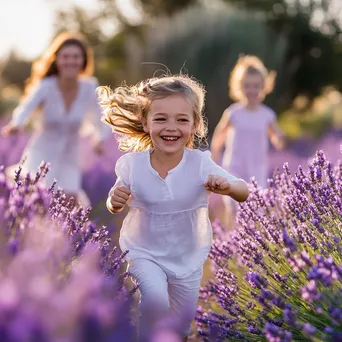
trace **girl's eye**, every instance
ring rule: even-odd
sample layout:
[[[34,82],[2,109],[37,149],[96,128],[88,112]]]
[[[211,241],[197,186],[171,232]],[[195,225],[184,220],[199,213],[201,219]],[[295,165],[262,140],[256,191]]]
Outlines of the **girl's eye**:
[[[177,121],[184,122],[189,122],[189,120],[187,119],[180,119]]]
[[[162,122],[160,121],[165,121],[165,118],[157,118],[152,121],[157,121]]]

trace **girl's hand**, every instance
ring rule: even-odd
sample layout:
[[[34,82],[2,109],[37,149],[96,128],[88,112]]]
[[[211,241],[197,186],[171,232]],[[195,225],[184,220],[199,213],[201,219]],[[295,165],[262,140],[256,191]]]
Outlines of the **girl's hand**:
[[[6,137],[6,136],[13,135],[17,134],[21,132],[21,128],[11,123],[6,124],[1,130],[1,134]]]
[[[129,189],[123,186],[115,188],[112,194],[107,200],[107,206],[110,212],[115,213],[117,213],[121,211],[124,207],[131,195],[131,193]]]
[[[207,182],[204,183],[205,188],[209,191],[219,194],[224,195],[229,195],[230,193],[231,187],[231,183],[224,177],[216,175],[209,175],[208,178]]]

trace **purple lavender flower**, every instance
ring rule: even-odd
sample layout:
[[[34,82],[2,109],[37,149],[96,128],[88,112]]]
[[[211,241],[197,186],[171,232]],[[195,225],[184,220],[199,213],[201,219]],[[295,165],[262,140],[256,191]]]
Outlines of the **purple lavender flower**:
[[[267,190],[261,192],[255,182],[250,183],[250,196],[247,202],[241,204],[237,216],[237,224],[234,231],[228,235],[217,235],[210,257],[215,265],[216,278],[206,288],[205,304],[201,314],[207,319],[196,318],[202,336],[209,336],[215,326],[215,336],[221,336],[220,342],[228,337],[231,331],[240,332],[245,340],[255,340],[257,331],[269,341],[281,341],[300,340],[305,336],[319,340],[334,340],[342,331],[341,309],[342,305],[342,249],[340,245],[342,226],[342,163],[335,167],[327,160],[323,152],[319,151],[316,156],[309,164],[308,171],[300,167],[297,172],[292,172],[289,165],[285,165],[283,173],[276,172]],[[226,277],[221,276],[228,273],[235,276]],[[219,321],[215,310],[220,312]],[[216,226],[215,230],[219,231],[223,229]]]
[[[127,278],[126,273],[121,274],[120,269],[124,255],[118,254],[109,237],[107,229],[102,226],[98,227],[89,220],[89,210],[75,205],[72,201],[66,201],[65,195],[59,190],[43,188],[41,181],[48,171],[48,165],[42,164],[36,175],[22,175],[18,169],[16,183],[11,180],[7,180],[1,167],[0,172],[0,227],[2,238],[0,242],[1,251],[0,300],[0,340],[5,342],[14,341],[64,341],[109,340],[131,340],[135,328],[131,325],[130,310],[132,297],[125,289],[124,282]]]
[[[315,331],[316,333],[316,328],[310,324],[309,323],[305,323],[303,326],[303,331],[304,331],[309,335],[314,335]]]

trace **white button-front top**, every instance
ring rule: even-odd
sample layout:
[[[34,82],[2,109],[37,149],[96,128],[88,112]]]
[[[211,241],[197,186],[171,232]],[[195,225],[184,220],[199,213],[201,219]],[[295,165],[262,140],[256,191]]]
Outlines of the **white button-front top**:
[[[150,151],[129,153],[123,156],[117,161],[115,169],[118,178],[114,187],[123,185],[129,188],[132,194],[130,202],[130,209],[123,223],[119,241],[122,251],[128,250],[127,260],[142,258],[152,260],[169,272],[180,278],[185,277],[195,271],[202,266],[206,259],[210,250],[212,239],[212,232],[211,225],[208,215],[208,201],[210,193],[205,189],[204,184],[210,174],[225,176],[229,181],[237,179],[212,161],[209,151],[204,152],[197,150],[185,149],[181,162],[173,169],[169,171],[166,178],[162,179],[150,164]]]
[[[63,97],[58,86],[57,76],[50,76],[42,79],[25,100],[14,110],[12,123],[17,126],[23,126],[34,112],[38,108],[41,116],[35,118],[34,123],[39,123],[23,154],[26,159],[23,165],[23,173],[33,173],[37,172],[42,161],[50,163],[51,168],[45,179],[48,186],[56,179],[58,186],[68,193],[75,194],[84,193],[81,189],[81,136],[83,124],[90,123],[87,127],[98,140],[104,140],[110,135],[110,128],[101,122],[101,108],[98,104],[95,90],[98,85],[97,79],[92,77],[79,77],[78,82],[79,87],[77,95],[69,109],[65,107]],[[9,175],[14,174],[17,164],[7,170]]]

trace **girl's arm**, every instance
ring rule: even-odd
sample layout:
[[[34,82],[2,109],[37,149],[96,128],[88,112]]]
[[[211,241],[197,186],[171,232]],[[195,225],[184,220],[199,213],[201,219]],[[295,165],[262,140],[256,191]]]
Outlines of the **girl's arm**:
[[[201,174],[201,178],[204,183],[205,188],[209,191],[222,195],[226,195],[231,197],[238,202],[242,202],[246,200],[249,196],[249,192],[247,183],[243,180],[237,178],[215,163],[210,156],[210,152],[206,151],[207,152],[202,152],[202,160],[200,172]]]
[[[13,134],[19,132],[19,129],[23,127],[31,114],[43,102],[47,89],[45,80],[42,80],[20,104],[14,111],[11,121],[2,129],[2,133],[6,135],[9,134]]]
[[[116,214],[121,212],[124,208],[131,195],[131,193],[129,189],[125,187],[121,186],[114,186],[110,191],[106,202],[106,206],[109,212],[113,214]]]
[[[220,158],[220,154],[225,142],[228,131],[231,126],[230,115],[230,113],[228,109],[226,109],[223,114],[221,118],[214,131],[214,132],[211,143],[211,147],[212,157],[215,162],[218,162]]]
[[[246,201],[249,195],[249,192],[247,184],[245,181],[240,179],[230,180],[226,177],[214,174],[215,175],[209,175],[206,183],[204,184],[207,190],[218,194],[223,195],[229,196],[235,200],[235,201],[242,202]]]
[[[106,206],[109,211],[113,214],[121,212],[129,199],[131,194],[130,191],[130,173],[132,154],[129,153],[122,156],[116,161],[115,168],[115,173],[117,177],[116,181],[114,185],[110,190],[106,202]]]
[[[225,194],[231,197],[235,200],[239,202],[243,202],[246,201],[249,195],[249,190],[247,184],[244,180],[239,179],[231,182],[230,183],[230,190]]]
[[[268,128],[268,135],[272,144],[275,148],[279,150],[283,148],[284,146],[285,141],[284,140],[284,136],[276,121],[275,120],[271,122]]]

